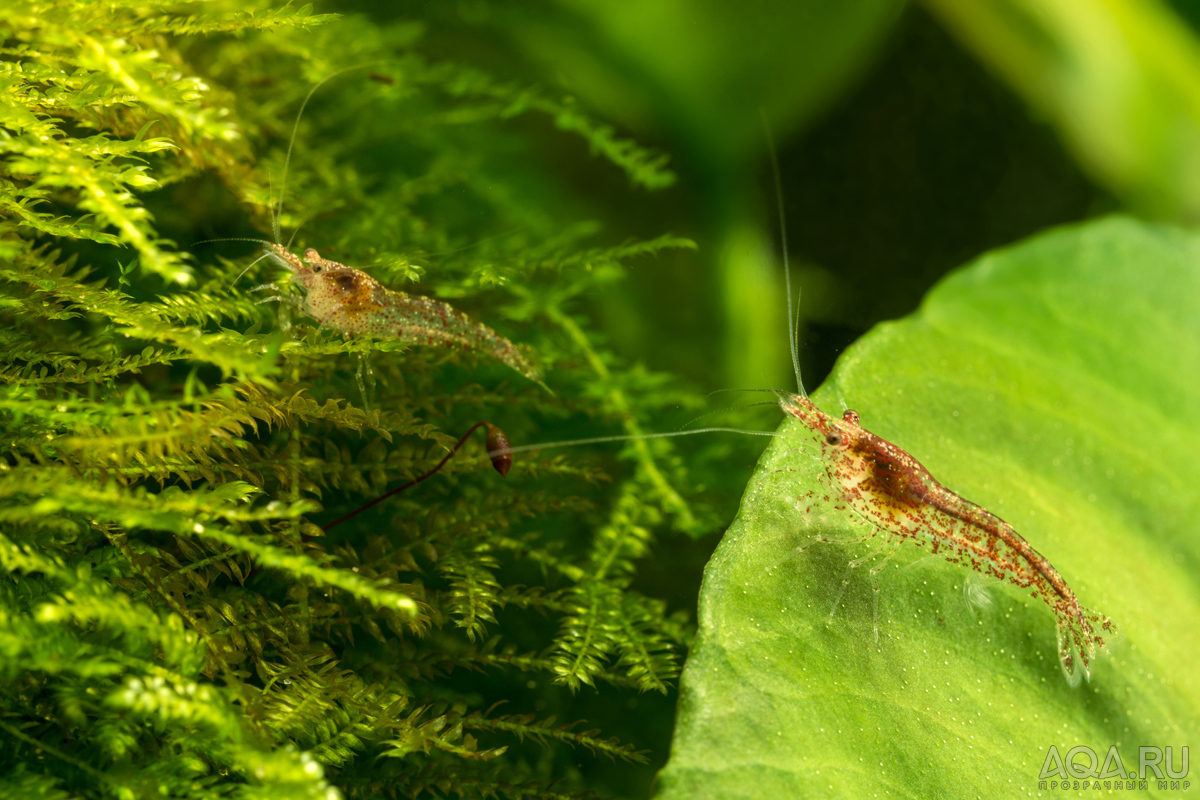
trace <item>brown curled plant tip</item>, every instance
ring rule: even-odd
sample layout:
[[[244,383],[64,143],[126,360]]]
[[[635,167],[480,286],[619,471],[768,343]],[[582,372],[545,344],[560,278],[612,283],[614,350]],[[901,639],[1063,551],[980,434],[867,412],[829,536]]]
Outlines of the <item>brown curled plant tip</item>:
[[[512,465],[512,456],[510,450],[510,445],[506,435],[501,429],[491,423],[485,422],[488,431],[486,439],[486,444],[488,455],[495,470],[500,473],[502,477],[506,477],[508,472]]]
[[[480,421],[471,426],[457,441],[447,454],[431,469],[418,477],[387,492],[354,510],[323,526],[322,530],[326,532],[390,497],[400,493],[426,480],[435,474],[456,454],[471,435],[481,427],[487,427],[486,445],[488,449],[488,455],[494,468],[504,477],[512,466],[512,459],[508,439],[501,429],[486,421]]]

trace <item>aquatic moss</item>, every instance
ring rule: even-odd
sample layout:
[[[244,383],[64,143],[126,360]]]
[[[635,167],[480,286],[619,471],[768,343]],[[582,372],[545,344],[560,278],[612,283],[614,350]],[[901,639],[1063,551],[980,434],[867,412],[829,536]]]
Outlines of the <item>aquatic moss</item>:
[[[606,159],[646,189],[671,183],[664,157],[621,138],[568,101],[425,51],[418,25],[378,25],[257,2],[86,5],[63,1],[7,4],[0,14],[0,316],[0,417],[6,455],[0,462],[0,727],[8,744],[0,759],[0,794],[25,797],[576,796],[585,789],[566,748],[638,762],[639,747],[555,714],[572,690],[604,683],[628,692],[669,689],[691,630],[664,602],[631,589],[637,566],[665,524],[696,533],[707,517],[686,498],[681,464],[661,442],[630,449],[628,474],[611,483],[600,464],[562,455],[530,456],[504,481],[490,471],[477,440],[433,479],[326,535],[319,525],[429,468],[473,421],[490,414],[516,444],[579,432],[635,432],[646,410],[695,400],[647,371],[625,369],[591,328],[581,297],[618,278],[629,260],[691,243],[671,236],[609,244],[575,214],[550,173],[531,168],[540,140],[580,137],[579,157]],[[272,238],[274,207],[280,228],[345,263],[369,266],[382,284],[442,298],[518,343],[555,389],[557,398],[500,365],[457,350],[341,337],[268,302],[255,285],[278,277],[246,242],[193,243],[202,238]],[[314,96],[291,144],[293,117],[311,88],[328,77],[330,86]]]

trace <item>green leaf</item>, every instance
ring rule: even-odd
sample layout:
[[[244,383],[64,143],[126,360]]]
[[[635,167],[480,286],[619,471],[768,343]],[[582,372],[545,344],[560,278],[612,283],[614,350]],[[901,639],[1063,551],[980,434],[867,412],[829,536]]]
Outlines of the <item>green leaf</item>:
[[[889,548],[877,539],[855,545],[866,523],[825,497],[828,484],[813,434],[794,419],[782,426],[746,490],[740,513],[707,568],[700,600],[700,630],[682,679],[679,717],[671,759],[661,778],[660,797],[1008,797],[1034,793],[1049,747],[1091,746],[1101,758],[1115,744],[1127,770],[1138,770],[1138,745],[1173,746],[1175,762],[1200,722],[1200,673],[1196,672],[1200,497],[1198,464],[1200,393],[1200,235],[1116,218],[1050,233],[984,257],[936,286],[916,315],[878,328],[849,350],[815,400],[826,412],[838,412],[840,397],[860,411],[863,426],[915,455],[944,485],[1009,521],[1058,569],[1085,606],[1109,614],[1124,633],[1093,665],[1091,682],[1071,689],[1057,660],[1054,618],[1045,605],[1006,583],[983,588],[971,571],[904,544],[873,582],[867,572]],[[874,553],[868,561],[843,580],[850,560]],[[801,549],[815,535],[836,539]]]
[[[1154,0],[1117,0],[1101,3],[1081,3],[1070,0],[927,0],[926,5],[981,58],[1059,131],[1084,168],[1098,181],[1142,211],[1168,217],[1193,219],[1200,209],[1200,179],[1193,165],[1200,140],[1200,42],[1184,20],[1175,15],[1168,4]]]

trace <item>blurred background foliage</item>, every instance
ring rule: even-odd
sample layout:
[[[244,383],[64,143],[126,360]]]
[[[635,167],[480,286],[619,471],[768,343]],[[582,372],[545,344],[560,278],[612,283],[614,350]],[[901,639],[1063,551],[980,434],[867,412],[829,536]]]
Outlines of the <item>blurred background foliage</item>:
[[[527,57],[530,71],[545,70],[586,104],[673,154],[681,180],[652,211],[701,243],[700,269],[685,280],[671,272],[644,294],[643,307],[686,284],[697,285],[698,297],[675,305],[662,331],[692,330],[681,347],[661,350],[663,361],[692,376],[711,372],[713,353],[723,355],[722,386],[787,386],[779,271],[770,253],[777,252],[759,109],[765,109],[781,146],[792,258],[800,262],[807,332],[803,357],[810,380],[820,380],[835,353],[873,323],[910,312],[937,277],[976,254],[1049,226],[1121,208],[1151,218],[1190,221],[1200,212],[1197,134],[1200,115],[1200,51],[1190,23],[1200,17],[1197,3],[1132,0],[941,0],[912,4],[874,0],[838,2],[562,2],[551,4],[459,3],[452,14],[476,31],[489,31]],[[658,310],[623,322],[632,343]],[[705,330],[721,337],[701,347]],[[511,49],[501,59],[513,68]]]
[[[528,222],[520,244],[555,234],[543,206],[552,197],[565,218],[595,223],[564,235],[566,242],[597,234],[605,245],[672,232],[698,244],[631,263],[623,280],[595,280],[582,296],[597,335],[625,363],[676,376],[669,389],[649,378],[628,384],[652,395],[638,400],[645,429],[671,428],[702,412],[695,394],[719,389],[791,387],[779,239],[759,109],[765,110],[780,149],[790,252],[802,297],[801,361],[807,386],[819,384],[842,349],[878,321],[908,314],[941,276],[974,256],[1054,225],[1121,209],[1153,218],[1190,221],[1200,212],[1200,61],[1194,29],[1200,6],[1180,0],[932,0],[915,4],[878,0],[683,0],[461,2],[346,2],[317,5],[315,12],[347,15],[321,32],[299,29],[273,34],[280,60],[319,46],[290,84],[252,77],[273,72],[238,35],[182,36],[153,30],[239,114],[262,171],[241,173],[237,162],[205,163],[198,148],[176,183],[145,197],[161,236],[186,248],[198,239],[267,233],[265,174],[281,175],[291,116],[309,87],[337,70],[404,47],[435,61],[475,67],[502,81],[538,86],[669,158],[674,180],[643,180],[589,155],[588,143],[519,116],[509,121],[512,139],[475,141],[480,151],[511,147],[511,164],[496,186],[525,186],[529,194],[488,198]],[[381,68],[378,79],[349,78],[316,96],[298,143],[284,229],[332,215],[339,243],[357,238],[356,257],[384,262],[391,277],[431,280],[445,253],[511,232],[481,211],[480,227],[456,205],[453,241],[420,240],[425,231],[383,226],[354,229],[355,204],[371,202],[397,165],[413,165],[428,154],[398,152],[393,141],[356,134],[356,116],[377,114],[372,98],[399,92]],[[559,752],[538,770],[605,794],[646,797],[667,754],[675,698],[584,688],[576,694],[532,682],[520,699],[538,710],[581,719],[650,753],[645,766]],[[693,612],[702,568],[750,473],[761,443],[740,439],[681,444],[692,493],[704,493],[709,508],[700,538],[659,530],[662,539],[630,584],[674,611]],[[577,422],[556,425],[521,417],[519,443],[594,432]],[[547,378],[568,406],[589,393],[584,377]],[[727,418],[747,427],[773,427],[778,415],[770,408]],[[482,278],[475,274],[444,285],[443,298],[476,290]],[[545,335],[538,340],[550,361],[569,357]],[[73,252],[87,264],[103,260],[82,245]],[[480,167],[504,171],[503,158]],[[566,128],[570,114],[551,115]],[[485,697],[488,678],[474,684]]]

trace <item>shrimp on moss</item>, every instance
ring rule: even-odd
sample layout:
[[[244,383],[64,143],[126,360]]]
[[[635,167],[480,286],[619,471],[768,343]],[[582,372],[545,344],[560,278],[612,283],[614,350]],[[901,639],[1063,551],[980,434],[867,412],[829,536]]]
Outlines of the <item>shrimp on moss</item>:
[[[282,300],[290,302],[322,325],[352,336],[369,336],[423,345],[455,346],[478,350],[492,356],[547,389],[534,368],[512,342],[444,302],[387,288],[361,270],[322,258],[315,249],[309,248],[301,259],[281,245],[264,243],[264,254],[294,274],[288,279],[303,289],[303,296],[277,295],[260,301]]]
[[[459,347],[478,351],[495,358],[550,391],[533,366],[515,345],[488,326],[474,320],[445,302],[386,288],[363,270],[323,258],[311,247],[300,258],[290,251],[290,245],[281,244],[280,224],[291,156],[305,108],[317,90],[327,82],[347,72],[372,66],[365,64],[335,72],[314,85],[301,104],[291,133],[278,200],[271,208],[275,242],[247,238],[263,246],[263,255],[250,264],[243,273],[264,258],[269,258],[292,273],[288,279],[302,289],[303,297],[282,293],[261,299],[260,303],[278,301],[290,303],[320,324],[349,336],[367,336],[422,345]],[[282,288],[268,282],[255,289]]]

